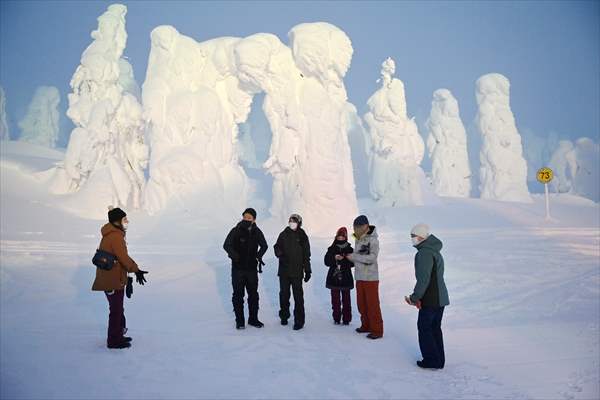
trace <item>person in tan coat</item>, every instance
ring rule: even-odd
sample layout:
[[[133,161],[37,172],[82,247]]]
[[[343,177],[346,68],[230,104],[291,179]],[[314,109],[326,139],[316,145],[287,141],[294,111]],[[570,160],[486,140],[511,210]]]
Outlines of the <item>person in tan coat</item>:
[[[116,256],[117,260],[110,270],[96,269],[96,276],[92,286],[92,291],[104,291],[109,304],[109,314],[107,348],[127,348],[131,346],[131,338],[123,335],[127,331],[123,305],[124,295],[128,272],[135,273],[137,282],[142,286],[146,281],[144,275],[148,272],[140,270],[134,260],[129,257],[125,240],[128,220],[125,212],[119,208],[110,208],[108,214],[109,222],[101,228],[102,237],[99,248]]]

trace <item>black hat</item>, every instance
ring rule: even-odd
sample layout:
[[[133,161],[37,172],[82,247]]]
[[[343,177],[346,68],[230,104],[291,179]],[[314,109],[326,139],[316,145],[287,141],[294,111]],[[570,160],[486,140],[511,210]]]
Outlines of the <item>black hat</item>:
[[[253,219],[256,219],[257,214],[255,209],[251,208],[247,208],[242,214],[242,217],[244,214],[248,214],[252,215]]]
[[[108,219],[110,223],[119,222],[125,217],[126,217],[126,214],[122,209],[109,207],[108,215]]]
[[[369,223],[368,218],[364,215],[360,215],[354,220],[353,225],[356,226],[368,225]]]

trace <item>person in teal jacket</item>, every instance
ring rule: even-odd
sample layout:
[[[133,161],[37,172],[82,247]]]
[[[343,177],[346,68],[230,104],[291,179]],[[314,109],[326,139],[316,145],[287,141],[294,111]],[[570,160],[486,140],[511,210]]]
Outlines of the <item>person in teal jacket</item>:
[[[423,359],[416,362],[420,368],[442,369],[445,364],[445,357],[441,324],[445,306],[449,305],[449,298],[444,279],[444,261],[440,252],[443,246],[441,241],[435,236],[431,234],[429,226],[422,224],[417,224],[411,231],[411,239],[417,251],[415,258],[415,273],[417,281],[412,294],[404,298],[408,304],[414,305],[420,310],[417,323],[418,329],[419,344]]]

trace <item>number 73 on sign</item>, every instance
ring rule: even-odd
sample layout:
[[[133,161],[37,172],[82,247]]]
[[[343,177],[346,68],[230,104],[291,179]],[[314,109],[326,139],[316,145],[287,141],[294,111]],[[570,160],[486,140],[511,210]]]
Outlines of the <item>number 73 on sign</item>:
[[[539,182],[545,184],[549,183],[553,178],[553,170],[547,167],[543,167],[538,170],[536,175]]]

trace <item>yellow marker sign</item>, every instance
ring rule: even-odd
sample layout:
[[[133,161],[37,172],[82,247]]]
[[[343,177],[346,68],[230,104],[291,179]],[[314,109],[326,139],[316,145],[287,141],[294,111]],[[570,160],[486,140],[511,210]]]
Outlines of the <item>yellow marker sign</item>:
[[[549,182],[553,179],[553,171],[549,168],[547,167],[543,167],[537,171],[537,179],[540,183],[544,183],[545,184]]]

